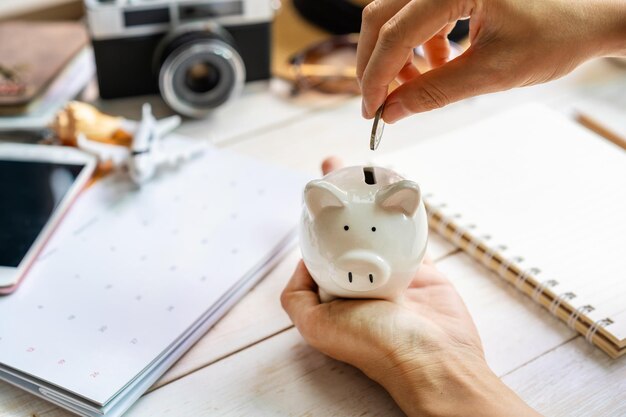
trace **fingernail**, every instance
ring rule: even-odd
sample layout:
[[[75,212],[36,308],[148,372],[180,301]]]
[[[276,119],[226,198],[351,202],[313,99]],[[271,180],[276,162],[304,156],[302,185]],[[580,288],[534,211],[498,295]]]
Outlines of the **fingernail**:
[[[383,120],[387,123],[392,124],[401,119],[409,115],[411,113],[404,106],[401,102],[397,101],[391,101],[393,102],[386,103],[383,115]]]
[[[362,100],[361,105],[361,107],[362,117],[367,118],[366,109],[364,100]]]

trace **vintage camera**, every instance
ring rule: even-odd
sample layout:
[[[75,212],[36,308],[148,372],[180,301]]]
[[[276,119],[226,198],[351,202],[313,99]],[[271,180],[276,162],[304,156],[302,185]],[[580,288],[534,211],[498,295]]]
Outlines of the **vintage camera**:
[[[191,117],[202,117],[237,95],[245,82],[270,78],[270,26],[273,10],[270,0],[85,0],[86,11],[95,57],[100,95],[103,99],[155,93],[160,92],[167,104],[178,113]]]

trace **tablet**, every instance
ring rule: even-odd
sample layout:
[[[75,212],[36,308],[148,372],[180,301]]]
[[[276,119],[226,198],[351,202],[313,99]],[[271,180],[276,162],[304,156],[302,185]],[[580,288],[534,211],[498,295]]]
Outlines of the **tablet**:
[[[92,156],[73,148],[54,146],[0,143],[0,294],[7,294],[13,292],[72,202],[82,188],[86,185],[94,170],[96,162]]]

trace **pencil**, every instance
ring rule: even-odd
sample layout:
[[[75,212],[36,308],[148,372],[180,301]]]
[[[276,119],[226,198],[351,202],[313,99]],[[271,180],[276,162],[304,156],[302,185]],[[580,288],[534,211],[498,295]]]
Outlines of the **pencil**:
[[[594,132],[600,135],[611,142],[621,147],[626,150],[626,139],[618,134],[602,125],[598,122],[592,118],[582,113],[578,113],[576,120],[582,125]]]

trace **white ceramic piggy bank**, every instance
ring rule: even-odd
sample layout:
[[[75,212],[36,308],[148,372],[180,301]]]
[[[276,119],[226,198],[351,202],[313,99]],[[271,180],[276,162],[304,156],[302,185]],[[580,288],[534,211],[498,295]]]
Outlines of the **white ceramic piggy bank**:
[[[300,229],[300,243],[304,262],[318,286],[321,301],[326,302],[336,298],[375,298],[397,300],[402,296],[420,265],[426,251],[428,228],[426,211],[422,202],[419,187],[416,183],[405,179],[393,171],[386,168],[354,166],[335,171],[318,180],[308,182],[304,192],[304,206]]]

